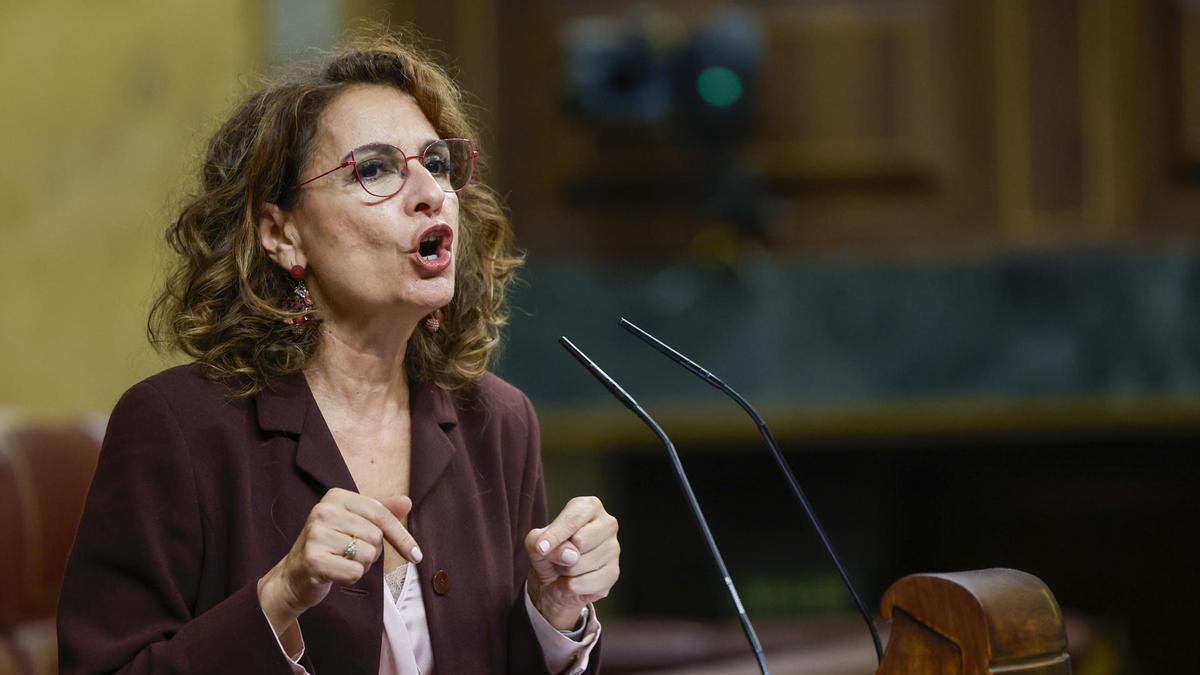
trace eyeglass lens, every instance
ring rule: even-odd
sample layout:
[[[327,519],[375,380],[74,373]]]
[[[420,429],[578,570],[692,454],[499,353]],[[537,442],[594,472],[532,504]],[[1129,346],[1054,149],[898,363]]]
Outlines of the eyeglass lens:
[[[356,175],[362,186],[369,194],[380,197],[389,197],[399,192],[410,173],[404,153],[398,148],[388,145],[371,145],[354,151]],[[445,191],[457,191],[465,188],[471,177],[474,161],[473,145],[467,139],[444,139],[432,142],[419,157],[414,157]]]

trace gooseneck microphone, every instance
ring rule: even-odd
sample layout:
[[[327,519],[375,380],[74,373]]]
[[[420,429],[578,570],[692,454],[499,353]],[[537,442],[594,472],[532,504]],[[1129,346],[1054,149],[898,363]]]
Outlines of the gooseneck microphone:
[[[633,334],[690,372],[736,401],[754,421],[774,458],[820,539],[869,629],[878,660],[882,662],[883,650],[876,625],[850,580],[829,539],[799,485],[791,469],[764,421],[746,399],[707,370],[626,319],[620,318],[620,326]]]
[[[674,445],[662,429],[619,384],[609,376],[566,337],[560,337],[559,342],[574,357],[623,404],[638,416],[658,437],[667,449],[680,485],[690,506],[725,585],[738,613],[741,624],[763,675],[769,675],[761,645],[745,610],[697,500]]]

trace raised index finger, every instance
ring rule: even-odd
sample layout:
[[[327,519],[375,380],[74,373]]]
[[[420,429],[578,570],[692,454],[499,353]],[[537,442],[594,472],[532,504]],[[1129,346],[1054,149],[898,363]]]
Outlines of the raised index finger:
[[[356,498],[348,498],[345,502],[345,508],[367,519],[380,529],[385,539],[399,552],[413,563],[419,563],[423,557],[415,539],[403,525],[400,520],[411,509],[412,503],[408,497],[390,498],[388,506],[376,500],[362,495],[355,495]]]

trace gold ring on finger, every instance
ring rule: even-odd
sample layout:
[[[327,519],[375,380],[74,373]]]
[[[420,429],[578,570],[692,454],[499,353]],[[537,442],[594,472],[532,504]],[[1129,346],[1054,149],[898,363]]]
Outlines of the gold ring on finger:
[[[357,552],[357,538],[353,536],[350,542],[342,551],[340,555],[344,558],[349,560],[354,558]]]

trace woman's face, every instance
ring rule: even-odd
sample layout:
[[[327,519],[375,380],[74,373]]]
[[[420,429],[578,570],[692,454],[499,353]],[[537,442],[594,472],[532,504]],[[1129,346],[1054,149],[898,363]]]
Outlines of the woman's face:
[[[356,179],[354,167],[345,167],[305,186],[297,205],[288,213],[298,239],[297,253],[309,271],[308,284],[324,314],[354,321],[369,319],[382,311],[408,313],[413,321],[450,302],[453,296],[459,226],[459,195],[446,191],[415,157],[406,163],[407,176],[398,194],[384,198],[370,195]],[[395,145],[408,157],[418,155],[439,136],[411,96],[395,87],[376,85],[354,85],[337,96],[322,115],[315,152],[301,173],[302,180],[319,174],[349,159],[351,151],[373,144]],[[359,168],[367,180],[375,169],[364,163]]]

